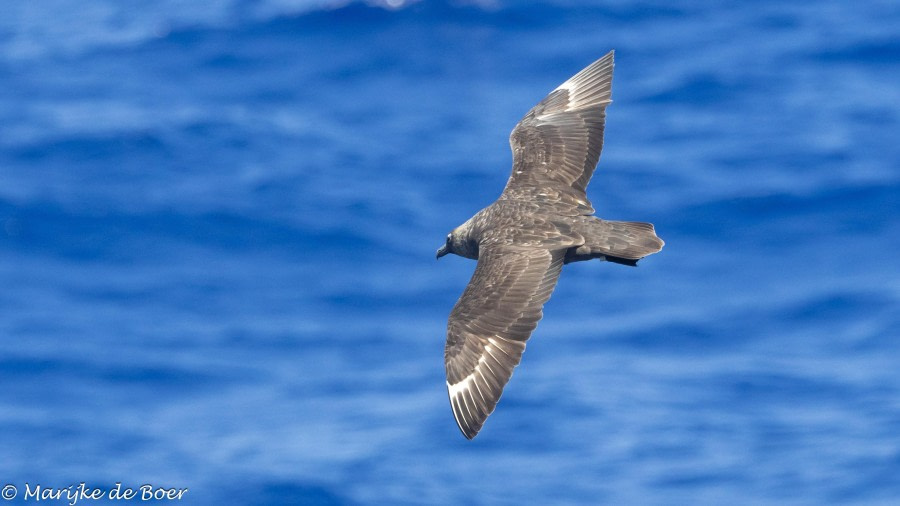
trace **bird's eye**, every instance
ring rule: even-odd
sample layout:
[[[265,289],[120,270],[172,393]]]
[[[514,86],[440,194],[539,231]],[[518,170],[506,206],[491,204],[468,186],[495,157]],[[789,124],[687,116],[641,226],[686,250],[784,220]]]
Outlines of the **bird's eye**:
[[[450,243],[452,239],[452,234],[448,234],[446,239],[447,243]]]

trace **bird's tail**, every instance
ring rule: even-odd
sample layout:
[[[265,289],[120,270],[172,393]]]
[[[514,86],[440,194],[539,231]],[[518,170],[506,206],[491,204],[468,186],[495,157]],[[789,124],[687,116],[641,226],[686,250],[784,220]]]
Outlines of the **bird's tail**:
[[[607,261],[634,266],[639,259],[660,251],[665,243],[657,236],[653,225],[649,223],[637,222],[610,221],[597,219],[593,219],[585,223],[585,228],[582,232],[585,238],[585,244],[569,251],[566,256],[565,263],[599,258],[603,258]]]

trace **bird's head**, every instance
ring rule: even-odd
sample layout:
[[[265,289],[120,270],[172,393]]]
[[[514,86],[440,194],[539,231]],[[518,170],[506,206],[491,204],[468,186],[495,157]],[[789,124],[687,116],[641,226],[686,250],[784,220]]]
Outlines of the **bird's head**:
[[[450,253],[455,253],[453,246],[454,242],[453,237],[455,230],[447,234],[446,240],[444,244],[437,250],[436,254],[436,258],[438,259]]]
[[[436,251],[436,259],[451,253],[467,258],[477,259],[478,251],[477,243],[471,240],[469,236],[470,227],[468,222],[452,230],[447,236],[444,244]]]

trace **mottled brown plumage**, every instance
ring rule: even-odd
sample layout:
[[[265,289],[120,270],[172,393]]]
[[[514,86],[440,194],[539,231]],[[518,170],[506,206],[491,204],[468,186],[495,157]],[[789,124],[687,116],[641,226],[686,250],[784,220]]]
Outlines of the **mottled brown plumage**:
[[[500,198],[451,232],[436,256],[452,253],[478,261],[473,277],[449,316],[445,356],[447,383],[453,415],[464,436],[470,439],[476,435],[494,409],[525,348],[525,344],[541,318],[543,304],[549,299],[564,264],[594,258],[633,266],[640,258],[659,251],[663,245],[650,223],[605,221],[591,215],[595,212],[585,193],[602,149],[606,106],[610,103],[614,56],[612,51],[559,86],[526,114],[513,130],[509,139],[514,158],[512,173]]]

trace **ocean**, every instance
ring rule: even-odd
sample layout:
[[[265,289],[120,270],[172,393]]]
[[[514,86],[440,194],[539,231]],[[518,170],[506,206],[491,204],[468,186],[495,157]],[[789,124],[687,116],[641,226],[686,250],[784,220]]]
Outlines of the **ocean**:
[[[731,505],[900,504],[900,12],[893,2],[537,1],[168,0],[155,2],[57,0],[9,3],[0,21],[0,476],[4,502],[68,504],[71,491],[99,490],[102,497],[80,497],[78,505],[140,503],[142,490],[188,490],[157,504],[238,505],[498,504]],[[433,258],[448,232],[498,196],[510,173],[509,131],[528,110],[566,78],[615,48],[616,72],[602,158],[587,193],[601,218],[652,222],[667,246],[634,268],[599,262],[568,264],[499,406],[475,441],[464,440],[452,418],[444,382],[443,351],[448,314],[476,265],[460,257]],[[116,488],[136,491],[132,500],[110,495]]]

